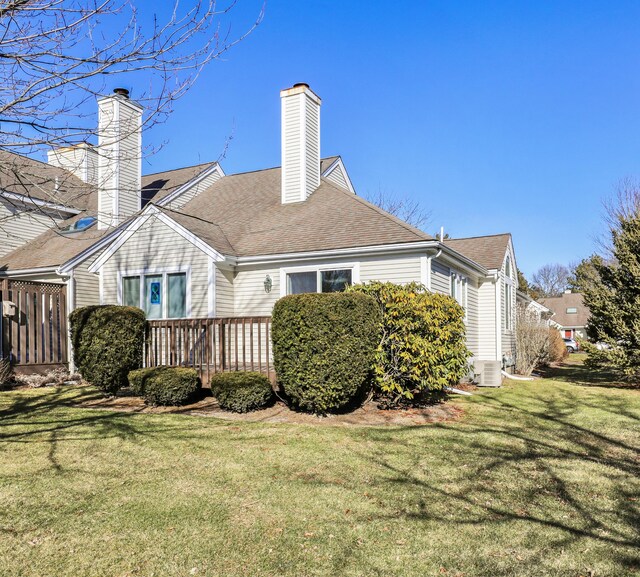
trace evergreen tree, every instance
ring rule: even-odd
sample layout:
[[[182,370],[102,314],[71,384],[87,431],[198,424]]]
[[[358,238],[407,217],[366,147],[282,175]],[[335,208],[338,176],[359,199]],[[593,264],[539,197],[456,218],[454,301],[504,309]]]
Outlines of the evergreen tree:
[[[619,376],[634,382],[640,382],[640,204],[632,211],[619,211],[615,220],[611,224],[612,253],[614,258],[607,261],[598,256],[591,257],[576,269],[576,285],[583,290],[584,300],[592,313],[587,328],[588,337],[593,341],[606,343],[610,348],[598,351],[594,346],[587,345],[590,355],[587,362],[590,366],[608,368]]]
[[[518,286],[518,290],[519,290],[530,297],[534,300],[538,300],[540,298],[540,294],[533,285],[529,282],[521,271],[517,269]]]

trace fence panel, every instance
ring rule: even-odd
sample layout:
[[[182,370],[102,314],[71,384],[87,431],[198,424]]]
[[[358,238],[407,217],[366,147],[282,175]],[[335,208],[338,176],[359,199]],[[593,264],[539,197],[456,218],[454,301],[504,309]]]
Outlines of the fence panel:
[[[212,374],[228,371],[259,371],[275,382],[275,374],[271,352],[270,333],[271,317],[242,317],[163,320],[150,320],[148,333],[145,346],[145,366],[181,366],[197,368],[206,387]]]
[[[4,358],[8,358],[18,371],[23,367],[36,370],[40,368],[45,369],[67,364],[67,346],[66,287],[60,284],[31,282],[3,279],[0,283],[0,309],[4,301],[11,301],[16,307],[15,314],[7,316],[1,315],[0,325],[1,329],[0,355]]]

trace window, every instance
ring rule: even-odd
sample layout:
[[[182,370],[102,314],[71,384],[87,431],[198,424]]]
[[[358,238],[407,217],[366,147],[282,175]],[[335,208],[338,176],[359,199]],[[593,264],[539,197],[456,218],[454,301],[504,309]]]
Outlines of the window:
[[[174,273],[162,273],[127,275],[122,277],[121,291],[121,303],[126,306],[133,306],[141,308],[149,319],[172,318],[187,318],[187,272],[176,272]]]
[[[167,276],[168,283],[167,290],[167,298],[168,318],[182,318],[186,317],[186,273],[172,273]]]
[[[577,312],[578,312],[576,307],[570,307],[566,308],[566,313],[569,314],[577,314]]]
[[[309,270],[297,272],[286,272],[286,284],[287,294],[297,294],[315,292],[338,292],[342,291],[353,282],[353,269],[349,268],[343,269]]]
[[[79,219],[62,230],[62,233],[72,233],[81,232],[89,228],[94,225],[97,220],[95,217],[90,216],[88,217],[83,217]]]
[[[451,295],[466,311],[467,303],[467,278],[459,273],[455,272],[451,272],[450,279],[450,287]]]
[[[513,322],[512,318],[513,312],[513,287],[510,283],[505,283],[505,298],[504,303],[505,309],[504,314],[505,324],[505,328],[510,331],[513,327]]]
[[[287,275],[287,294],[297,294],[313,292],[317,292],[317,272],[301,272],[299,273],[291,273]]]
[[[505,273],[506,277],[511,278],[512,278],[512,274],[510,257],[508,255],[506,258],[505,269]]]

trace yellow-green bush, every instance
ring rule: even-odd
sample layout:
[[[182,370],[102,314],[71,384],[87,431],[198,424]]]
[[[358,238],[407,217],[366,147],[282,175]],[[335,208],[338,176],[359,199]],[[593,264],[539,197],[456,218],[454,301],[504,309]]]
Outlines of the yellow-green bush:
[[[468,373],[468,360],[472,353],[466,348],[464,310],[451,296],[427,292],[418,282],[401,285],[391,283],[373,282],[350,287],[347,291],[363,293],[374,298],[382,312],[379,341],[374,360],[375,379],[379,392],[394,405],[404,399],[412,400],[423,393],[440,391],[446,386],[456,385]]]

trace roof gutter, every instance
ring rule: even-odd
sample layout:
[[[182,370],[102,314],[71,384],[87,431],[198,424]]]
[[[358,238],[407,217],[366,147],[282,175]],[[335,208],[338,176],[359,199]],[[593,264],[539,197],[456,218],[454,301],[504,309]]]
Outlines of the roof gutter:
[[[72,208],[39,199],[33,198],[27,195],[23,195],[16,193],[0,190],[0,195],[5,198],[28,204],[32,204],[39,207],[66,213],[68,214],[75,215],[80,214],[82,210]]]
[[[281,253],[270,255],[264,255],[240,257],[235,257],[227,256],[225,260],[230,264],[238,266],[258,265],[279,262],[284,262],[302,260],[313,260],[338,257],[360,255],[375,255],[405,253],[438,248],[439,242],[434,240],[388,245],[379,245],[341,249],[334,249],[319,251],[315,251],[291,253]]]
[[[58,272],[58,268],[54,266],[50,267],[43,267],[27,269],[0,270],[0,278],[8,278],[20,276],[38,276],[44,274],[49,274],[53,273],[59,276],[65,276]]]

